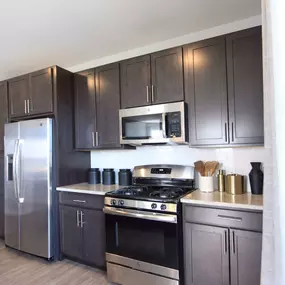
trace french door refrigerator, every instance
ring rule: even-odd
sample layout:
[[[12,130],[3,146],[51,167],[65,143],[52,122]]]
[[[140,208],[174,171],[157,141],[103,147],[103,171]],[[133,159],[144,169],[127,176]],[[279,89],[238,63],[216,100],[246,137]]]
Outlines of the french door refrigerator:
[[[5,125],[5,227],[5,244],[10,247],[32,254],[49,259],[53,258],[52,237],[52,178],[52,152],[52,126],[53,124],[52,119],[47,118],[17,122]]]

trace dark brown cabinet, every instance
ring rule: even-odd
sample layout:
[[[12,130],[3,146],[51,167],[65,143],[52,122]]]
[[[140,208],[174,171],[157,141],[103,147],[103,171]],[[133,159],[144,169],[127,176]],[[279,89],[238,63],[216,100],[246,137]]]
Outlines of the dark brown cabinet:
[[[146,55],[123,61],[120,65],[121,81],[121,98],[122,108],[136,107],[143,106],[151,104],[151,86],[150,59],[151,61],[150,55]]]
[[[226,46],[224,37],[221,37],[188,45],[184,47],[185,90],[186,94],[186,101],[189,107],[189,114],[190,144],[195,146],[198,145],[208,145],[215,144],[219,145],[228,144],[228,112],[227,93],[226,70]]]
[[[94,210],[82,209],[82,217],[83,229],[82,233],[83,247],[83,259],[88,263],[95,264],[99,267],[104,267],[105,265],[105,219],[104,214],[102,210]],[[93,244],[96,243],[96,246]]]
[[[105,216],[103,212],[104,202],[104,197],[101,196],[62,192],[59,197],[60,206],[61,252],[64,256],[78,260],[88,264],[94,265],[101,268],[105,268]]]
[[[29,98],[29,75],[26,75],[15,78],[14,78],[8,81],[8,92],[9,102],[9,114],[11,118],[18,117],[26,116],[28,113],[28,106],[27,101]]]
[[[151,54],[151,64],[152,84],[151,88],[152,94],[152,103],[155,104],[166,103],[180,101],[184,101],[184,90],[183,71],[183,67],[182,48],[180,47],[175,48]]]
[[[185,94],[185,99],[189,107],[189,134],[191,146],[238,145],[262,145],[264,141],[263,108],[262,52],[261,27],[255,28],[208,40],[188,45],[183,48],[184,54]]]
[[[30,76],[30,94],[29,109],[29,114],[36,114],[53,113],[53,83],[52,68],[48,68],[37,72],[32,73]]]
[[[251,29],[235,33],[226,37],[227,45],[227,59],[228,81],[229,114],[230,144],[264,144],[263,99],[263,86],[262,63],[262,44],[261,27]]]
[[[204,285],[208,284],[215,285],[230,285],[229,272],[229,260],[228,237],[228,229],[217,227],[186,223],[184,230],[184,234],[187,239],[185,242],[186,245],[184,249],[185,261],[185,285]]]
[[[96,118],[95,81],[94,69],[92,69],[75,75],[75,149],[91,149],[95,147]]]
[[[261,264],[262,242],[262,212],[252,212],[237,210],[227,210],[229,209],[199,207],[187,205],[183,205],[183,227],[184,261],[184,285],[202,285],[206,284],[221,285],[260,285]]]
[[[79,222],[79,217],[80,213],[78,209],[72,207],[64,206],[60,206],[60,210],[61,238],[61,251],[66,255],[74,258],[78,258],[78,259],[82,258],[82,234]]]
[[[0,82],[0,152],[3,151],[4,151],[4,124],[8,122],[8,113],[7,94],[7,82]]]
[[[39,115],[53,113],[53,68],[48,68],[36,72],[8,80],[9,113],[11,118],[24,117],[34,115]]]
[[[182,48],[180,47],[170,49],[139,57],[123,61],[121,64],[121,100],[122,108],[136,107],[153,104],[169,103],[184,100],[183,62]]]
[[[97,147],[102,148],[113,148],[120,147],[119,124],[120,95],[119,70],[119,65],[120,64],[116,63],[100,67],[96,69],[96,107],[97,105],[96,113],[97,139]]]
[[[230,259],[231,263],[231,285],[260,285],[261,265],[262,239],[262,234],[257,232],[244,231],[240,230],[230,230],[231,251],[231,255]]]
[[[89,70],[75,75],[75,125],[76,129],[75,146],[76,149],[118,148],[120,148],[119,129],[120,90],[120,77],[119,64],[115,63],[100,67],[96,69]]]

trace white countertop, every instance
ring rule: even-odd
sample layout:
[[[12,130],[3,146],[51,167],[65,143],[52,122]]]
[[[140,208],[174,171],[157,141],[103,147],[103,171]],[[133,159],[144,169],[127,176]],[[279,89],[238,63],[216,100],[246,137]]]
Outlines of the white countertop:
[[[233,195],[223,192],[219,192],[217,191],[210,193],[201,192],[200,190],[197,190],[187,195],[183,198],[181,200],[182,203],[196,205],[213,206],[244,209],[253,210],[263,210],[263,195],[252,195],[251,193],[247,193],[239,195]]]
[[[115,190],[120,188],[120,186],[115,184],[113,185],[93,184],[83,183],[79,183],[81,184],[76,184],[65,186],[61,186],[56,188],[57,191],[61,191],[70,192],[87,194],[100,195],[105,195],[107,192]]]

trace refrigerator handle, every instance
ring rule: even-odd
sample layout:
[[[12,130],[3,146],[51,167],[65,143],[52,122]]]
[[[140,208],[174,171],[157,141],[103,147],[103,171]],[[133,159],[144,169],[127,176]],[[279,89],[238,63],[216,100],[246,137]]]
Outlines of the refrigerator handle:
[[[17,179],[18,183],[17,181],[18,195],[18,199],[19,203],[23,203],[24,202],[24,198],[22,197],[20,197],[20,186],[21,186],[19,182],[20,180],[19,173],[21,173],[20,162],[20,150],[21,142],[23,141],[19,140],[18,141],[17,161]]]
[[[18,145],[19,141],[18,138],[15,142],[14,152],[13,157],[13,175],[14,191],[16,199],[18,199],[18,189],[17,172],[17,159]]]

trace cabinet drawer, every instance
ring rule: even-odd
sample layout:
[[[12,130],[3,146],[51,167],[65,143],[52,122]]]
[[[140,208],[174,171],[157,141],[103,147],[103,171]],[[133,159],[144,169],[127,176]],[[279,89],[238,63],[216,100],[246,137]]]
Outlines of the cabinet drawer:
[[[184,206],[184,220],[187,222],[198,223],[212,225],[216,225],[226,227],[251,230],[262,232],[262,212],[258,213],[238,211],[219,209],[208,208],[188,206]]]
[[[83,208],[99,209],[103,209],[104,205],[104,196],[100,195],[89,195],[77,193],[61,192],[59,194],[59,200],[60,204],[68,205]]]

